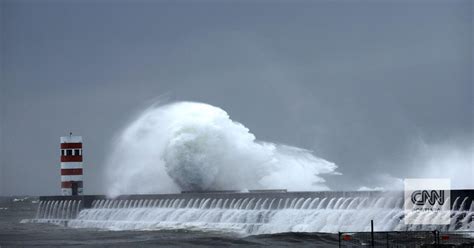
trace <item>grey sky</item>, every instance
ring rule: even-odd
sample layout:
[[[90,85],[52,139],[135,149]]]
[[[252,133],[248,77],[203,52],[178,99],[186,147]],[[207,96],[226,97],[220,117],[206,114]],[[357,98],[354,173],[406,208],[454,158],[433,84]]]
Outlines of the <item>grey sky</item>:
[[[1,107],[0,194],[59,194],[59,137],[71,131],[83,136],[85,145],[85,189],[87,193],[103,193],[103,164],[113,136],[144,107],[156,99],[200,101],[221,107],[235,120],[247,126],[259,139],[311,149],[319,156],[336,163],[343,175],[327,178],[329,186],[335,189],[355,189],[363,185],[377,186],[373,179],[378,174],[388,174],[397,177],[408,176],[417,143],[436,144],[449,143],[462,149],[473,145],[473,1],[213,1],[33,1],[3,1],[1,5]]]

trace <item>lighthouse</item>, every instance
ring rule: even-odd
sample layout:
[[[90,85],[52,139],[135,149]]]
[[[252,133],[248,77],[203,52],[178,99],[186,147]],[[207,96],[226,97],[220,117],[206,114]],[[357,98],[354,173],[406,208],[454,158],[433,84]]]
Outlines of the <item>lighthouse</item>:
[[[60,158],[61,166],[61,187],[62,195],[66,196],[77,195],[83,195],[83,171],[82,136],[73,136],[71,132],[69,136],[64,136],[60,137],[60,146],[61,154]]]

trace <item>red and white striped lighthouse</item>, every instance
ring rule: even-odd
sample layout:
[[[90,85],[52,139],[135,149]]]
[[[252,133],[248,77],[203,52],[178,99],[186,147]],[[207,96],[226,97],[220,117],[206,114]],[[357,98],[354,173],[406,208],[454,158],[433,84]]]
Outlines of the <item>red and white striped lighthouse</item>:
[[[83,191],[83,173],[82,140],[82,136],[72,136],[71,132],[69,136],[63,136],[60,138],[61,160],[61,187],[62,195],[82,195]]]

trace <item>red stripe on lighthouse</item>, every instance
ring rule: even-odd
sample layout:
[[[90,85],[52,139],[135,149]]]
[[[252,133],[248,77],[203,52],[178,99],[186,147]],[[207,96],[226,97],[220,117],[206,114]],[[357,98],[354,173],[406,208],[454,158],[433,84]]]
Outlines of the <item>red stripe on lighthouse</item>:
[[[80,162],[84,161],[82,159],[82,155],[78,155],[76,156],[61,156],[61,162]]]
[[[61,143],[61,144],[60,148],[63,149],[81,149],[82,147],[82,143]]]
[[[83,173],[83,172],[82,168],[77,168],[79,169],[61,169],[61,175],[82,175]]]
[[[71,181],[67,181],[65,182],[61,182],[61,188],[72,188],[72,183]],[[81,181],[77,181],[74,183],[77,183],[78,187],[81,188],[83,187],[83,182]]]

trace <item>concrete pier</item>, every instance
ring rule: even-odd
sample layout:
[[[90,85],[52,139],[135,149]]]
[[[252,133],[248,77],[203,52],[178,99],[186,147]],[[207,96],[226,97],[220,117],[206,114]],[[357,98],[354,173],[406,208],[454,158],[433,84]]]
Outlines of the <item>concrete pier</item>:
[[[269,191],[262,191],[258,190],[246,192],[224,191],[185,192],[177,194],[145,194],[123,195],[113,198],[119,200],[136,200],[183,199],[201,198],[220,199],[233,198],[237,199],[253,197],[254,198],[278,198],[287,199],[317,197],[321,198],[328,197],[345,197],[399,197],[403,199],[403,191],[315,191],[293,192],[286,192],[281,190]],[[81,201],[80,209],[87,208],[91,208],[94,200],[113,199],[103,195],[82,195],[78,196],[40,196],[40,201],[55,201],[74,200]],[[470,199],[469,203],[466,207],[470,206],[470,202],[474,199],[474,189],[467,190],[451,190],[451,206],[453,206],[456,198],[464,199],[466,196]]]

